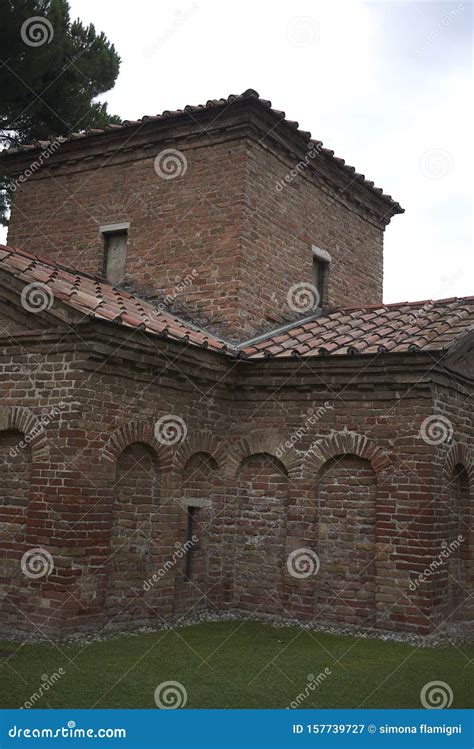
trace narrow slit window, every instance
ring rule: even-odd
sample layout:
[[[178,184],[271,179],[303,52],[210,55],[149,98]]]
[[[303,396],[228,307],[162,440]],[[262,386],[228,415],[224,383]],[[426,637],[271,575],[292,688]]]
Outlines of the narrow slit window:
[[[313,255],[313,282],[316,289],[318,293],[318,307],[322,306],[324,293],[325,289],[325,285],[326,263],[317,257]]]
[[[104,251],[103,258],[103,276],[113,283],[119,283],[123,281],[125,274],[127,243],[128,233],[126,228],[118,231],[103,232]]]
[[[196,512],[197,508],[192,506],[188,506],[187,521],[186,546],[185,567],[184,576],[187,581],[191,580],[193,571],[192,567],[193,555],[193,550],[194,544],[193,539],[195,527]]]
[[[312,258],[313,284],[317,291],[319,297],[317,306],[321,307],[328,304],[327,296],[328,294],[328,276],[331,259],[331,255],[325,250],[324,250],[314,245],[312,247]]]

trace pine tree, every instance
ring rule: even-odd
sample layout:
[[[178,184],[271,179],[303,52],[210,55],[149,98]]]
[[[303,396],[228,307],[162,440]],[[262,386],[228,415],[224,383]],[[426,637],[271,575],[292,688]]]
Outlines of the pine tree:
[[[78,20],[71,23],[68,0],[0,0],[0,143],[5,147],[84,130],[91,127],[102,127],[111,122],[120,122],[119,118],[108,113],[106,104],[95,101],[96,97],[113,87],[119,71],[120,59],[114,47],[102,33],[97,34],[93,25],[85,26]],[[0,169],[0,222],[5,224],[9,201],[7,176]]]

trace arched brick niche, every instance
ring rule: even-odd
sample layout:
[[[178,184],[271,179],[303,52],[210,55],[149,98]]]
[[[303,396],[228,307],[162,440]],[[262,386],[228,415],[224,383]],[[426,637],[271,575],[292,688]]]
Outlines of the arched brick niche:
[[[281,449],[288,437],[278,433],[260,432],[257,431],[239,439],[234,443],[230,447],[227,454],[226,471],[227,476],[231,479],[235,479],[240,470],[242,462],[247,457],[258,454],[265,454],[274,458],[284,469],[286,475],[288,475],[291,465],[290,461],[291,459],[290,454],[281,456]]]
[[[375,473],[379,473],[391,466],[391,457],[371,439],[364,435],[346,430],[321,439],[314,443],[302,459],[293,461],[289,471],[291,476],[300,476],[306,480],[313,480],[317,477],[323,466],[327,461],[337,456],[348,455],[353,455],[366,460],[370,463]]]
[[[172,462],[172,452],[170,447],[157,440],[155,433],[155,427],[156,421],[133,420],[119,426],[112,434],[104,445],[101,452],[101,460],[106,467],[108,465],[114,468],[120,455],[130,445],[136,443],[142,443],[150,446],[157,456],[161,471],[171,468]]]
[[[444,475],[447,480],[451,480],[456,465],[460,465],[465,469],[471,488],[474,483],[474,465],[469,451],[465,446],[455,442],[450,448],[444,464]]]
[[[179,476],[180,480],[186,477],[185,467],[188,462],[194,456],[198,454],[209,456],[212,460],[214,465],[213,470],[218,476],[224,476],[227,457],[227,447],[220,439],[208,431],[205,430],[197,433],[188,434],[186,438],[175,450],[173,463],[174,469]]]
[[[113,500],[112,519],[109,550],[107,562],[107,591],[105,605],[107,617],[114,622],[128,622],[146,619],[151,613],[144,599],[144,583],[150,576],[152,568],[153,545],[158,542],[156,530],[158,519],[160,496],[160,475],[158,458],[151,446],[140,442],[135,442],[126,446],[117,457],[115,478],[112,488]]]
[[[23,449],[27,445],[31,452],[31,460],[34,462],[43,462],[49,458],[49,445],[46,437],[44,425],[41,419],[27,408],[18,406],[10,408],[0,407],[0,433],[3,431],[15,431],[21,434],[21,438],[16,449]]]
[[[288,507],[288,477],[286,467],[275,457],[266,453],[257,453],[245,457],[239,467],[235,483],[234,554],[233,607],[240,609],[257,610],[268,613],[281,613],[281,589],[285,559],[285,544]]]
[[[24,441],[26,435],[16,429],[0,429],[0,607],[1,629],[14,628],[24,620],[25,592],[28,587],[28,580],[21,570],[21,560],[23,553],[27,550],[26,541],[26,522],[29,499],[32,468],[32,450]]]
[[[384,570],[393,545],[391,533],[396,534],[395,503],[390,497],[393,466],[390,456],[372,440],[361,434],[345,430],[317,440],[305,454],[294,455],[289,468],[293,499],[289,514],[287,554],[303,548],[302,556],[317,554],[319,561],[318,573],[300,577],[285,572],[286,599],[288,608],[298,616],[314,618],[321,621],[335,621],[372,626],[377,623],[378,597],[384,586]],[[390,523],[394,526],[393,531],[386,528]]]
[[[356,455],[346,454],[332,457],[324,464],[316,478],[315,491],[317,517],[316,526],[315,550],[319,558],[319,571],[314,578],[315,594],[315,617],[319,620],[338,621],[369,626],[375,623],[376,566],[375,559],[376,527],[376,502],[377,486],[376,475],[370,462]]]

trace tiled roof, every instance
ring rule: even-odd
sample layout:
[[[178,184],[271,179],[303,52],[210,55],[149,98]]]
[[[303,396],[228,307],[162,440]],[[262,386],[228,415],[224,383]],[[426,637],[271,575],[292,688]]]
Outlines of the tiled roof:
[[[240,345],[235,346],[170,314],[158,310],[154,305],[112,285],[104,280],[66,269],[17,248],[0,245],[0,270],[26,284],[43,284],[51,291],[53,301],[57,300],[73,308],[88,317],[118,324],[127,328],[141,330],[158,336],[252,360],[273,357],[280,359],[298,356],[309,357],[331,355],[372,354],[390,352],[432,351],[445,349],[470,330],[474,330],[474,297],[380,305],[373,305],[330,311]]]
[[[52,294],[52,301],[57,300],[77,310],[88,317],[116,323],[129,328],[142,330],[162,337],[181,341],[202,347],[221,351],[227,348],[225,342],[167,313],[159,311],[153,304],[141,300],[126,291],[115,288],[106,281],[73,271],[69,271],[17,248],[0,245],[0,272],[5,272],[28,285],[39,284],[46,286]]]
[[[308,142],[308,148],[317,147],[319,152],[336,163],[351,178],[351,182],[360,182],[390,204],[394,214],[404,212],[400,204],[389,195],[384,193],[382,189],[375,186],[373,181],[367,179],[353,167],[347,164],[344,159],[335,156],[334,151],[324,147],[321,141],[312,139],[310,132],[299,129],[299,123],[291,120],[286,119],[285,112],[273,108],[271,102],[261,98],[255,90],[249,89],[239,95],[231,95],[226,98],[208,100],[206,104],[190,105],[174,111],[166,110],[156,115],[145,115],[137,120],[125,120],[120,124],[111,124],[103,128],[89,129],[83,132],[76,133],[46,141],[39,141],[29,144],[23,144],[0,151],[0,156],[7,156],[22,152],[34,151],[39,149],[44,150],[54,142],[62,143],[81,140],[93,136],[105,135],[113,131],[125,130],[131,128],[138,128],[146,124],[178,117],[191,117],[204,110],[219,109],[224,110],[237,101],[254,99],[284,122]]]
[[[279,359],[299,356],[310,357],[332,355],[368,354],[442,350],[453,344],[460,336],[474,329],[474,296],[462,298],[453,298],[434,301],[406,302],[384,305],[373,305],[332,311],[288,328],[280,330],[242,346],[242,353],[246,358],[255,359],[274,357]]]

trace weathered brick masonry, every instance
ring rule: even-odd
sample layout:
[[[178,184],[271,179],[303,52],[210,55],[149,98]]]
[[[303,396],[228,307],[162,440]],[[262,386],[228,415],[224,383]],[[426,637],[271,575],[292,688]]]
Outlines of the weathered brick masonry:
[[[18,179],[47,144],[7,153],[4,162],[16,183],[8,247],[0,248],[0,619],[2,629],[61,633],[167,619],[204,610],[236,610],[320,622],[338,622],[427,634],[449,625],[466,630],[472,618],[473,541],[472,466],[473,299],[383,306],[382,301],[383,230],[400,206],[252,93],[66,140],[27,180]],[[129,223],[125,281],[115,289],[102,276],[102,225]],[[322,307],[302,316],[287,299],[293,285],[313,283],[312,245],[330,254]],[[167,148],[184,160],[175,179],[165,178],[155,171],[155,157]]]

